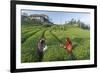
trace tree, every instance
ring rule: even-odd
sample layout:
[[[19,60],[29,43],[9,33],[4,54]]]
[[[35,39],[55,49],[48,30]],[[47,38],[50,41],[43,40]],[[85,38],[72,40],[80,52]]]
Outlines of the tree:
[[[73,18],[67,23],[73,25],[77,23],[77,21]]]
[[[82,22],[80,22],[80,26],[82,26],[80,28],[86,29],[90,29],[90,27],[84,23]]]
[[[22,12],[22,16],[28,16],[28,14],[24,12]]]
[[[81,29],[81,21],[79,20],[78,19],[77,23]]]

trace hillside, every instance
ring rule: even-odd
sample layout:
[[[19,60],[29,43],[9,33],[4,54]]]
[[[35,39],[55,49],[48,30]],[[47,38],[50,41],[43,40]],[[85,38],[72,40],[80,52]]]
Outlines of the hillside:
[[[76,26],[67,26],[53,25],[48,27],[44,26],[28,26],[22,25],[21,30],[22,28],[21,33],[22,44],[21,47],[21,62],[38,62],[39,58],[36,52],[37,50],[37,44],[42,35],[44,34],[45,39],[47,47],[47,49],[44,53],[44,55],[42,59],[42,61],[56,61],[71,60],[83,60],[90,59],[90,37],[89,39],[90,34],[89,30],[83,29]],[[72,54],[70,57],[68,54],[65,50],[65,49],[59,46],[61,43],[65,43],[67,37],[70,37],[73,47]]]

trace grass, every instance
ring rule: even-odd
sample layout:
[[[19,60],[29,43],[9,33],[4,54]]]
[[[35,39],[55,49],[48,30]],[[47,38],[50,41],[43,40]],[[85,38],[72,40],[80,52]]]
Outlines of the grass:
[[[46,41],[48,48],[44,53],[43,61],[55,61],[66,60],[67,59],[67,55],[65,54],[67,54],[65,50],[65,49],[59,47],[59,43],[60,44],[57,39],[52,36],[48,30],[45,34],[46,38]]]
[[[59,27],[62,27],[58,25],[54,25],[50,27],[40,26],[28,26],[28,25],[26,26],[22,25],[21,30],[22,34],[21,32],[21,40],[24,42],[21,42],[21,61],[22,63],[31,62],[38,62],[39,58],[39,57],[37,53],[37,43],[42,35],[45,29],[46,31],[44,35],[46,39],[47,50],[44,53],[44,55],[42,61],[60,61],[75,60],[85,60],[90,59],[90,34],[89,30],[82,29],[78,27],[74,26],[65,26],[64,29]],[[72,42],[73,47],[72,54],[73,55],[69,56],[65,49],[60,47],[59,44],[60,46],[60,41],[58,40],[60,40],[64,43],[65,43],[66,37],[70,37]],[[55,35],[52,35],[53,34]],[[57,37],[54,37],[55,36]]]
[[[38,61],[38,56],[36,52],[37,50],[37,42],[38,42],[40,37],[42,34],[43,30],[39,32],[34,35],[34,34],[30,37],[23,43],[22,42],[21,51],[21,61],[24,62],[33,62]]]

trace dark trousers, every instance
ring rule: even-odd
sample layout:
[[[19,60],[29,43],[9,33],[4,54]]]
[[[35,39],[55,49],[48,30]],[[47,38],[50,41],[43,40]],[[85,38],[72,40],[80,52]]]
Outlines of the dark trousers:
[[[38,51],[39,61],[40,63],[42,61],[43,57],[43,52]]]

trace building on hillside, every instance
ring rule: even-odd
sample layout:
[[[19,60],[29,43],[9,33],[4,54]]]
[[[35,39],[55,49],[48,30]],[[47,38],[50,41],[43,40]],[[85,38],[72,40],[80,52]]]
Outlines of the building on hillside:
[[[33,14],[29,16],[29,19],[37,21],[44,23],[52,24],[52,23],[49,18],[48,15],[44,14]]]

